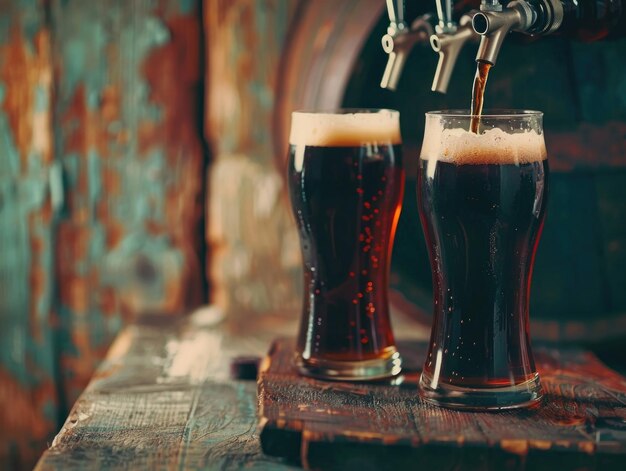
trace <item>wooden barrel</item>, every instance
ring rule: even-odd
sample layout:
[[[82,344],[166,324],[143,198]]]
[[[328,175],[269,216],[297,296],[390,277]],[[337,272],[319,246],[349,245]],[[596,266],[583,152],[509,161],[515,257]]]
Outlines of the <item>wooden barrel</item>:
[[[626,64],[622,59],[626,53],[626,40],[609,43],[582,44],[554,37],[532,43],[512,37],[505,44],[497,66],[492,71],[486,97],[486,107],[539,109],[545,112],[545,127],[551,170],[548,215],[535,266],[531,306],[532,338],[565,343],[585,343],[597,346],[626,338],[626,137]],[[394,251],[392,285],[413,314],[428,324],[430,318],[432,289],[430,267],[417,211],[415,186],[416,168],[423,132],[424,112],[433,109],[468,108],[474,67],[475,46],[467,46],[460,56],[447,96],[429,92],[437,58],[427,45],[417,45],[409,58],[396,92],[382,90],[378,85],[387,58],[379,44],[388,22],[381,1],[349,1],[337,9],[333,1],[319,1],[313,7],[304,3],[295,17],[283,56],[277,88],[279,97],[274,116],[274,136],[278,159],[282,166],[288,134],[289,113],[296,108],[369,107],[386,107],[400,109],[407,177],[407,189]],[[421,13],[414,4],[411,16]]]

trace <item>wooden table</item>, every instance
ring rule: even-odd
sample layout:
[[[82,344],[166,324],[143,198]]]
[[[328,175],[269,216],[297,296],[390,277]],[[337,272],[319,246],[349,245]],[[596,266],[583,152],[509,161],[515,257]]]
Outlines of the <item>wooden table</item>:
[[[256,375],[256,369],[248,367],[267,352],[272,340],[277,337],[293,337],[298,315],[268,316],[256,322],[245,316],[225,322],[217,310],[208,308],[181,319],[157,317],[147,318],[123,331],[112,346],[107,357],[73,408],[64,426],[38,463],[36,470],[115,469],[270,469],[281,470],[298,469],[293,464],[262,454],[261,440],[278,455],[303,458],[301,462],[326,469],[327,465],[347,456],[360,456],[360,470],[370,469],[374,461],[365,456],[371,447],[354,449],[363,439],[386,444],[383,456],[391,444],[404,445],[404,464],[414,462],[415,451],[410,449],[418,442],[433,443],[443,440],[439,447],[425,449],[440,464],[459,447],[485,439],[485,424],[494,422],[484,414],[474,417],[467,413],[455,421],[452,412],[439,409],[424,409],[410,380],[400,390],[386,388],[384,397],[375,397],[385,386],[356,385],[346,400],[348,384],[324,382],[322,397],[316,381],[304,380],[289,370],[284,354],[264,362],[261,385],[265,428],[260,440]],[[556,350],[541,361],[548,393],[561,394],[550,386],[550,374],[558,374],[562,365],[568,365],[561,376],[573,365],[581,371],[582,389],[568,386],[572,381],[564,381],[567,392],[586,395],[583,401],[565,401],[559,411],[557,402],[543,408],[536,425],[528,421],[516,433],[522,437],[525,428],[543,427],[541,420],[566,422],[568,434],[593,436],[608,454],[596,460],[594,440],[581,441],[589,457],[580,469],[606,469],[601,463],[609,463],[612,470],[620,462],[626,443],[626,406],[626,392],[587,406],[596,398],[593,371],[599,371],[601,379],[621,391],[626,391],[626,380],[600,364],[591,354],[560,354]],[[368,405],[372,400],[387,411],[397,411],[399,425],[408,417],[417,417],[420,409],[432,419],[405,429],[396,427],[390,436],[367,432],[378,413]],[[415,345],[426,336],[428,330],[413,323],[399,313],[395,313],[394,326],[401,344]],[[549,459],[537,457],[543,469],[558,469],[572,444],[579,448],[581,444],[564,440],[555,444],[556,453]],[[472,463],[482,463],[478,468],[491,469],[489,460],[471,458],[464,447],[463,459],[448,459],[447,469],[478,469]],[[606,436],[583,427],[594,427],[603,414],[616,417]],[[336,434],[353,415],[366,421],[341,438]],[[459,444],[456,423],[465,423],[465,429],[478,431]],[[503,449],[517,455],[523,440],[507,440]],[[543,452],[547,441],[535,440],[531,448]],[[572,417],[589,413],[594,417],[570,423]],[[514,463],[506,469],[521,469],[505,454],[503,463]],[[301,450],[312,450],[313,446],[326,451],[312,455]],[[307,428],[307,447],[302,443],[303,427]],[[411,434],[413,429],[421,429],[417,442]],[[346,406],[329,414],[332,408],[345,403],[355,411]],[[444,420],[450,430],[441,436],[442,425]],[[484,450],[494,445],[489,440],[481,445]],[[499,413],[496,418],[506,422],[508,417]],[[293,396],[315,398],[298,401]],[[329,453],[328,444],[332,444],[334,455]],[[280,343],[288,349],[292,342]],[[425,440],[430,432],[435,440]],[[401,407],[412,407],[410,414]],[[367,405],[358,413],[361,402]]]
[[[292,336],[296,329],[297,315],[266,317],[259,323],[253,323],[240,316],[238,322],[221,321],[215,310],[208,309],[194,313],[182,321],[171,318],[147,318],[123,331],[112,345],[107,357],[73,408],[63,427],[36,467],[36,471],[92,469],[175,469],[179,470],[204,469],[266,469],[279,470],[300,469],[277,459],[262,454],[258,435],[257,398],[257,381],[232,379],[231,362],[236,358],[265,355],[273,338],[280,336]],[[424,338],[427,331],[396,314],[394,327],[417,338]]]
[[[626,469],[626,378],[606,367],[590,352],[577,348],[558,348],[537,345],[534,354],[543,389],[543,401],[535,407],[497,412],[477,411],[455,411],[434,406],[424,401],[418,394],[418,382],[423,361],[427,353],[427,342],[397,342],[403,358],[403,375],[396,380],[361,383],[316,380],[299,375],[292,364],[295,351],[293,338],[275,340],[259,371],[259,413],[263,425],[260,434],[262,448],[267,455],[293,458],[312,469],[373,471],[407,469],[454,471],[597,471]]]

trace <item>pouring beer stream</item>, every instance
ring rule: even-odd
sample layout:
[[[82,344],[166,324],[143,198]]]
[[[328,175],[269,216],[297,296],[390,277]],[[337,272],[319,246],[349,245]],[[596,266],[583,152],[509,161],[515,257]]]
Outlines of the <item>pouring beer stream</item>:
[[[484,94],[488,78],[490,68],[493,67],[491,63],[483,61],[477,61],[477,69],[473,84],[471,106],[471,116],[472,114],[470,129],[472,133],[479,134],[480,117],[482,113],[484,100]]]

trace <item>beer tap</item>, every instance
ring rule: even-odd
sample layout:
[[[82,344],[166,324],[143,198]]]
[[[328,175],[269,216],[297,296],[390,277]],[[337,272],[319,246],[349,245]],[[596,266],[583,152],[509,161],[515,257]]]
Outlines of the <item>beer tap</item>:
[[[541,35],[548,34],[557,30],[563,21],[564,12],[561,0],[514,0],[503,7],[498,0],[482,0],[480,10],[472,17],[472,26],[475,32],[482,36],[476,58],[480,62],[485,62],[495,65],[502,44],[508,33],[512,31],[535,35]]]
[[[455,66],[459,53],[467,41],[477,41],[480,37],[474,30],[472,26],[472,17],[475,11],[469,12],[461,17],[458,26],[452,19],[452,0],[436,0],[437,11],[439,22],[435,28],[436,34],[431,35],[430,42],[433,50],[439,54],[439,58],[431,89],[438,92],[446,93],[452,72]]]
[[[382,44],[383,50],[389,55],[387,63],[380,85],[384,89],[395,90],[407,57],[414,46],[417,42],[426,42],[433,33],[433,29],[429,21],[430,15],[426,15],[419,17],[413,22],[409,28],[404,19],[404,0],[386,0],[387,9],[390,21],[387,32],[382,39]]]

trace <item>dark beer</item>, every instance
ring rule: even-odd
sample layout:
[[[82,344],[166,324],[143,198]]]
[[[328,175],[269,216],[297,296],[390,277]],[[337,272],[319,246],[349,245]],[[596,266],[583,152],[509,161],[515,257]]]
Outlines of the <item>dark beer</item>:
[[[459,129],[441,137],[440,148],[426,146],[420,161],[418,184],[419,209],[433,271],[434,317],[430,345],[421,380],[422,389],[438,397],[437,402],[459,406],[496,407],[516,406],[513,394],[500,401],[497,396],[498,387],[513,393],[519,384],[524,389],[521,402],[532,402],[534,396],[527,391],[540,389],[530,344],[529,321],[529,298],[533,263],[543,224],[548,183],[548,167],[542,135],[530,133],[516,135],[495,129],[478,136]],[[486,394],[473,403],[470,395],[477,390],[496,392],[490,397]],[[456,400],[453,395],[469,391],[467,399]]]
[[[292,126],[300,127],[299,132],[292,131],[289,159],[289,189],[293,211],[299,231],[304,268],[304,288],[303,313],[298,343],[299,361],[306,374],[352,378],[371,376],[367,372],[359,371],[361,363],[372,366],[369,370],[372,376],[387,376],[399,371],[399,363],[388,313],[387,284],[392,243],[400,212],[404,181],[397,123],[390,127],[385,113],[379,128],[372,130],[368,124],[376,125],[374,117],[361,124],[358,115],[316,115],[295,117]],[[394,366],[389,372],[376,367],[375,362],[387,363],[390,359]]]

